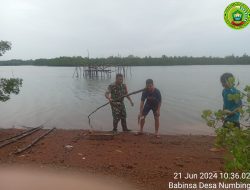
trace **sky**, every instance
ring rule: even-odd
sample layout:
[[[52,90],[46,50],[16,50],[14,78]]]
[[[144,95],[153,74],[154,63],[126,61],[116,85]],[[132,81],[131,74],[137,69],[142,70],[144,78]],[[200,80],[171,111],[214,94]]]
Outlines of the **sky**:
[[[230,3],[235,1],[229,0],[0,0],[0,40],[6,40],[12,42],[12,49],[2,56],[0,60],[51,58],[63,56],[80,56],[85,57],[89,54],[90,57],[124,56],[133,55],[141,57],[147,56],[158,57],[162,55],[171,56],[216,56],[223,57],[229,55],[242,55],[245,53],[250,54],[250,25],[246,28],[242,30],[234,30],[228,27],[224,21],[223,13],[225,9]],[[250,0],[242,0],[240,1],[250,6]]]

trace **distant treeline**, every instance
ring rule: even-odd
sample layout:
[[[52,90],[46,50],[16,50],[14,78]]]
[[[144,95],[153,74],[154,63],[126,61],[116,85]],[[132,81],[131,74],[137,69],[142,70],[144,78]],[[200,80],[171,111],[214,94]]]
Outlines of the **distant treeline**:
[[[78,56],[76,57],[62,57],[50,59],[23,60],[16,60],[0,61],[0,66],[17,66],[22,65],[45,66],[80,66],[97,65],[118,66],[116,65],[133,66],[163,66],[186,65],[250,65],[250,56],[245,54],[242,56],[227,56],[223,58],[219,57],[185,57],[187,56],[179,57],[169,57],[164,55],[161,57],[155,58],[157,57],[144,57],[142,58],[131,55],[127,57],[113,57],[113,56],[106,58],[90,58]]]

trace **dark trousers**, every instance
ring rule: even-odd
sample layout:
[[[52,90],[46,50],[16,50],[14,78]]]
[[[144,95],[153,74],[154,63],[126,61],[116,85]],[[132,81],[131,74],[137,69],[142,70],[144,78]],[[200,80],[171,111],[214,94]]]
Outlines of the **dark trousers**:
[[[126,118],[122,118],[118,120],[118,119],[113,118],[113,130],[116,131],[117,131],[119,120],[121,120],[121,123],[123,131],[128,129],[127,128]]]
[[[123,131],[126,130],[127,130],[126,115],[126,109],[124,103],[125,102],[113,102],[111,106],[113,119],[113,130],[116,131],[117,131],[118,124],[121,119],[121,123]]]

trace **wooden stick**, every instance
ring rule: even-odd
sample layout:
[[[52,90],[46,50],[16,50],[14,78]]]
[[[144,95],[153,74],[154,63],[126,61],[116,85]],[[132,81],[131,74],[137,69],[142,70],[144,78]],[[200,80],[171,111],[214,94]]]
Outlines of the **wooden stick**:
[[[22,135],[26,133],[34,130],[42,126],[41,124],[40,126],[32,128],[28,130],[26,130],[16,135],[9,137],[5,139],[0,140],[0,142],[3,142],[17,137]]]
[[[33,130],[28,132],[28,133],[23,134],[23,135],[18,137],[6,142],[6,143],[1,144],[0,147],[1,148],[2,148],[19,140],[26,137],[26,136],[30,135],[34,133],[44,127],[42,126],[39,127]]]
[[[114,102],[119,100],[125,97],[127,97],[131,95],[139,93],[145,90],[145,88],[138,90],[127,94],[120,97],[112,101]],[[104,107],[110,103],[111,102],[108,102],[103,105],[99,107],[92,112],[88,115],[89,126],[92,128],[93,128],[90,121],[90,116],[100,109],[100,108]]]
[[[43,138],[53,131],[53,130],[57,129],[55,127],[51,129],[39,137],[32,141],[32,143],[27,146],[23,148],[17,149],[16,153],[15,151],[14,154],[18,154],[21,153],[30,148],[38,142]]]
[[[119,100],[125,97],[127,97],[131,95],[139,93],[145,90],[144,87],[143,89],[136,91],[130,93],[126,95],[124,95],[112,101],[114,102]],[[103,105],[99,107],[88,115],[88,118],[94,113],[100,109],[101,108],[109,104],[111,102],[108,102]]]

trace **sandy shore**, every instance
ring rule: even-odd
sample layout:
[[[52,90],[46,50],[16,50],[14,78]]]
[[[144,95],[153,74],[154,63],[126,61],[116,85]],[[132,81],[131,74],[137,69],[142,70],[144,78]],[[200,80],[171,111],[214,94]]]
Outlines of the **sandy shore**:
[[[214,137],[210,136],[184,135],[173,136],[169,135],[162,135],[160,139],[155,138],[154,136],[149,134],[136,136],[132,133],[121,133],[115,136],[113,140],[90,140],[86,138],[86,131],[78,130],[65,130],[57,129],[35,145],[33,148],[18,155],[11,155],[10,153],[28,144],[34,139],[45,132],[42,130],[17,142],[0,149],[0,162],[2,165],[11,164],[23,164],[53,167],[60,168],[69,168],[83,171],[91,173],[95,173],[118,177],[125,180],[134,185],[139,189],[162,190],[168,189],[168,183],[182,181],[184,180],[174,180],[174,172],[180,172],[184,175],[187,173],[193,173],[219,171],[223,171],[223,152],[212,152],[208,150],[213,147]],[[20,129],[0,129],[0,140],[20,132]]]

